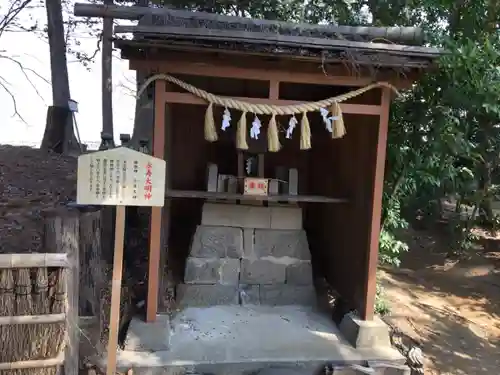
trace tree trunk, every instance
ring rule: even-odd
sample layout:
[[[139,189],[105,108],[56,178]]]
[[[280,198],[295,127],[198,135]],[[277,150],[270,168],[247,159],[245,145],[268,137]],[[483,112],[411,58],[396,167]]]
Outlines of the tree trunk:
[[[61,0],[46,0],[46,6],[48,29],[48,36],[50,52],[51,76],[53,103],[53,107],[65,108],[69,107],[70,94],[68,73],[66,55],[66,46],[63,19]],[[52,122],[48,121],[46,127],[41,147],[44,149],[56,149],[58,144],[63,146],[60,148],[62,152],[66,152],[73,148],[74,137],[72,115],[66,116],[66,121]],[[48,119],[53,117],[47,116]]]
[[[111,147],[114,147],[113,109],[112,100],[112,42],[113,20],[112,18],[103,18],[102,45],[102,122],[102,133],[111,136]],[[113,5],[113,0],[105,0],[104,5]]]
[[[479,207],[480,217],[481,222],[485,224],[489,224],[493,223],[492,199],[490,195],[490,189],[492,184],[491,171],[491,165],[489,162],[485,162],[481,167],[481,172],[479,182],[479,188],[483,193],[483,198],[480,203]]]

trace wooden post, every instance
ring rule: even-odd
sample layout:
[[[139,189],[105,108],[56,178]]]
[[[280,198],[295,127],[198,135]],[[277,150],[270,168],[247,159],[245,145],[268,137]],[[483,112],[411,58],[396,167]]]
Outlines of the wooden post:
[[[66,212],[47,217],[44,226],[44,247],[46,252],[63,253],[67,254],[67,260],[68,264],[66,280],[67,306],[67,344],[65,353],[64,368],[65,375],[78,375],[79,369],[79,321],[78,317],[79,303],[79,220],[78,212]]]
[[[99,316],[101,312],[101,298],[100,291],[107,285],[106,280],[106,263],[101,250],[101,211],[90,211],[88,212],[81,212],[80,217],[79,239],[80,282],[80,309],[79,316]]]
[[[116,215],[115,236],[113,269],[111,302],[109,324],[108,351],[107,349],[108,359],[106,375],[115,375],[116,365],[116,359],[118,347],[118,331],[120,315],[120,302],[123,262],[124,241],[125,229],[125,206],[116,206]]]
[[[101,81],[102,87],[102,132],[114,135],[113,126],[113,116],[112,93],[113,89],[112,84],[112,57],[113,19],[107,17],[103,19],[102,42],[102,77]],[[113,5],[113,0],[104,0],[105,5]],[[111,141],[111,146],[114,147],[114,140],[112,136]]]
[[[159,284],[158,290],[159,298],[158,308],[160,313],[164,313],[169,311],[172,302],[171,298],[173,294],[170,289],[173,284],[172,276],[167,268],[168,258],[168,242],[170,234],[170,222],[171,202],[171,198],[166,198],[162,213],[162,229],[160,245]],[[165,129],[165,153],[164,158],[166,161],[166,173],[165,188],[167,191],[171,189],[172,177],[171,179],[172,147],[172,115],[168,103],[165,103],[164,107],[165,113],[165,119],[164,123]],[[166,82],[166,89],[168,86]]]
[[[161,259],[162,213],[162,207],[152,207],[150,226],[150,246],[149,259],[148,282],[148,292],[147,303],[146,322],[155,322],[158,309],[159,275],[159,267]],[[154,110],[153,148],[153,157],[164,159],[165,143],[165,108],[166,104],[164,99],[166,88],[165,81],[161,80],[155,81]]]
[[[366,265],[364,292],[364,304],[362,307],[361,318],[365,320],[372,320],[374,316],[374,309],[376,290],[376,277],[378,262],[379,238],[380,234],[382,199],[387,140],[391,94],[390,89],[384,87],[382,90],[381,108],[381,112],[378,130],[375,169],[372,197],[372,201],[371,224],[369,230],[369,251],[367,256]]]

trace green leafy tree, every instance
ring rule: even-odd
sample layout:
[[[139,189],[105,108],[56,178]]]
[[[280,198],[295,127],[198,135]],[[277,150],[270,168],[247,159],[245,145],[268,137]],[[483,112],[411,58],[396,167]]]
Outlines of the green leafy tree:
[[[429,45],[445,48],[447,54],[439,61],[437,69],[429,73],[393,106],[389,138],[384,196],[383,222],[380,243],[381,262],[398,265],[400,254],[408,248],[394,235],[409,224],[404,220],[418,211],[426,214],[439,213],[439,198],[452,193],[458,198],[457,210],[462,202],[475,206],[486,222],[494,221],[490,204],[497,191],[495,184],[500,153],[500,110],[500,86],[499,35],[500,2],[493,0],[314,0],[307,1],[299,0],[210,0],[162,0],[161,4],[180,8],[258,18],[316,23],[375,26],[420,26],[427,32]],[[470,230],[470,222],[458,229],[462,232]]]

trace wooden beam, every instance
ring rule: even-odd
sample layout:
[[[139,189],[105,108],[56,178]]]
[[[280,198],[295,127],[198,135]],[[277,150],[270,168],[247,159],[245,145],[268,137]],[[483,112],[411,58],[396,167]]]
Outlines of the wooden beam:
[[[66,362],[63,353],[57,355],[57,357],[48,359],[34,360],[27,360],[11,362],[4,362],[0,363],[0,371],[7,371],[29,369],[38,369],[59,366],[63,364],[66,365]]]
[[[270,100],[279,100],[280,90],[280,81],[276,80],[272,80],[270,81],[269,82],[269,94],[268,96]],[[259,153],[258,156],[258,175],[261,179],[265,177],[265,153]]]
[[[382,43],[372,43],[326,38],[322,38],[284,35],[276,33],[252,32],[247,31],[201,28],[193,28],[170,26],[151,26],[115,26],[114,30],[116,34],[125,33],[138,33],[171,38],[179,38],[193,40],[200,40],[229,41],[254,44],[267,44],[287,46],[296,46],[306,48],[315,48],[323,50],[339,50],[350,49],[358,51],[368,51],[371,53],[384,53],[401,56],[409,56],[435,58],[439,57],[442,51],[435,48]]]
[[[161,253],[162,217],[162,207],[152,207],[150,226],[150,242],[149,261],[148,284],[148,290],[146,322],[155,322],[158,308],[159,278],[159,271]],[[159,80],[155,82],[154,109],[153,149],[153,156],[164,159],[165,141],[165,101],[164,96],[166,88],[165,81]]]
[[[378,263],[379,240],[381,224],[382,200],[387,141],[390,109],[391,97],[391,91],[387,88],[383,88],[382,93],[381,105],[382,109],[379,122],[375,166],[375,170],[372,197],[371,222],[369,230],[369,246],[366,261],[366,266],[364,292],[364,304],[362,307],[361,318],[365,320],[372,320],[374,316],[374,310],[376,290],[376,275]]]
[[[421,44],[424,36],[422,28],[412,27],[377,27],[355,26],[327,25],[315,25],[304,23],[295,23],[271,20],[265,20],[223,15],[204,12],[196,12],[167,8],[145,8],[121,6],[107,6],[98,4],[76,3],[74,7],[74,15],[86,17],[106,17],[120,19],[137,20],[146,15],[152,15],[158,17],[163,17],[170,16],[198,20],[204,20],[232,24],[246,25],[250,27],[260,28],[273,27],[300,29],[306,31],[311,31],[322,32],[328,35],[335,33],[343,34],[347,37],[365,37],[368,41],[377,38],[388,40],[394,43],[415,44]]]
[[[165,193],[166,197],[177,198],[208,199],[217,199],[249,201],[262,201],[279,202],[283,201],[294,202],[321,203],[348,203],[349,199],[339,198],[334,198],[323,196],[295,195],[249,195],[229,193],[186,190],[170,190]]]
[[[130,69],[178,74],[215,77],[219,77],[250,80],[267,81],[275,80],[282,82],[325,85],[336,86],[350,86],[357,87],[366,86],[373,83],[373,79],[368,77],[347,76],[333,75],[326,75],[318,69],[318,73],[309,73],[270,69],[264,68],[243,68],[228,64],[221,64],[201,63],[185,61],[171,61],[131,60],[129,65]]]
[[[9,325],[34,324],[47,324],[63,322],[66,320],[66,313],[57,313],[55,314],[35,315],[1,316],[0,319],[0,326]]]
[[[113,91],[112,56],[113,48],[113,18],[103,18],[102,41],[102,75],[101,79],[102,93],[102,127],[103,133],[111,135],[111,144],[114,148],[114,141],[112,136],[114,132],[113,123],[113,99],[112,95]],[[104,0],[106,5],[113,4],[113,0]]]
[[[207,105],[206,101],[190,93],[165,92],[163,96],[166,102],[166,103],[177,104]],[[349,104],[342,103],[340,105],[344,114],[378,115],[381,115],[381,106],[377,105]],[[256,104],[286,105],[296,104],[301,103],[301,101],[279,100],[275,100],[260,98],[237,97],[232,99],[234,99]]]
[[[271,55],[264,51],[240,48],[232,50],[217,48],[216,43],[212,46],[183,43],[170,43],[156,39],[137,39],[133,40],[117,39],[113,42],[116,48],[121,50],[121,58],[125,60],[170,60],[167,56],[176,53],[198,54],[205,57],[211,54],[223,56],[225,61],[235,62],[235,58],[244,56],[244,59],[259,58],[263,60],[280,60],[294,65],[306,63],[328,67],[328,75],[332,74],[332,68],[343,68],[346,76],[352,76],[354,72],[345,65],[345,59],[341,53],[331,54],[323,60],[318,54],[309,55],[289,53],[284,51]],[[355,61],[357,65],[356,76],[372,77],[378,80],[404,83],[403,87],[409,87],[406,82],[412,82],[421,75],[424,70],[428,71],[435,66],[429,59],[421,58],[412,58],[404,63],[406,70],[400,73],[393,68],[400,69],[402,65],[400,59],[387,60],[382,66],[378,60],[368,55],[359,55]],[[375,65],[377,69],[374,76],[373,71]]]
[[[269,83],[269,99],[272,100],[279,100],[279,95],[280,81],[276,80],[271,80]]]
[[[68,255],[63,253],[33,253],[29,254],[0,254],[0,269],[36,268],[43,267],[45,268],[52,267],[60,267],[67,268],[71,266],[70,262],[68,259]],[[46,249],[49,251],[54,249]]]

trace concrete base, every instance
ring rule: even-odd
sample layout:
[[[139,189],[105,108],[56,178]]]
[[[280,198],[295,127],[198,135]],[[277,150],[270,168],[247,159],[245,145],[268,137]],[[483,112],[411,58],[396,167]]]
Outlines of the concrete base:
[[[402,364],[405,360],[397,351],[389,347],[355,349],[340,335],[335,325],[330,318],[308,307],[292,306],[271,307],[267,306],[214,306],[205,308],[188,308],[179,312],[169,323],[163,318],[158,321],[154,328],[133,333],[140,342],[141,351],[127,350],[118,352],[117,363],[117,371],[125,371],[133,367],[135,375],[163,375],[193,373],[220,375],[253,375],[266,368],[283,368],[299,370],[305,375],[314,375],[327,364],[333,366],[335,370],[332,374],[345,375],[361,374],[349,367],[355,365],[366,366],[367,362]],[[166,343],[167,349],[155,350],[158,343]],[[106,358],[101,358],[98,362],[101,368],[105,368]],[[145,326],[136,322],[132,324],[134,329]],[[393,372],[373,372],[373,374],[393,374]],[[403,375],[403,371],[394,374]]]
[[[169,338],[170,320],[168,315],[158,315],[157,320],[153,323],[147,323],[141,319],[134,318],[130,323],[127,333],[127,336],[124,345],[124,349],[127,351],[135,351],[139,352],[146,351],[161,351],[169,349]],[[161,331],[161,335],[157,333]]]
[[[389,332],[389,327],[377,316],[371,321],[365,321],[360,319],[350,312],[344,316],[339,327],[340,331],[350,344],[356,348],[366,348],[389,347],[391,346]]]

